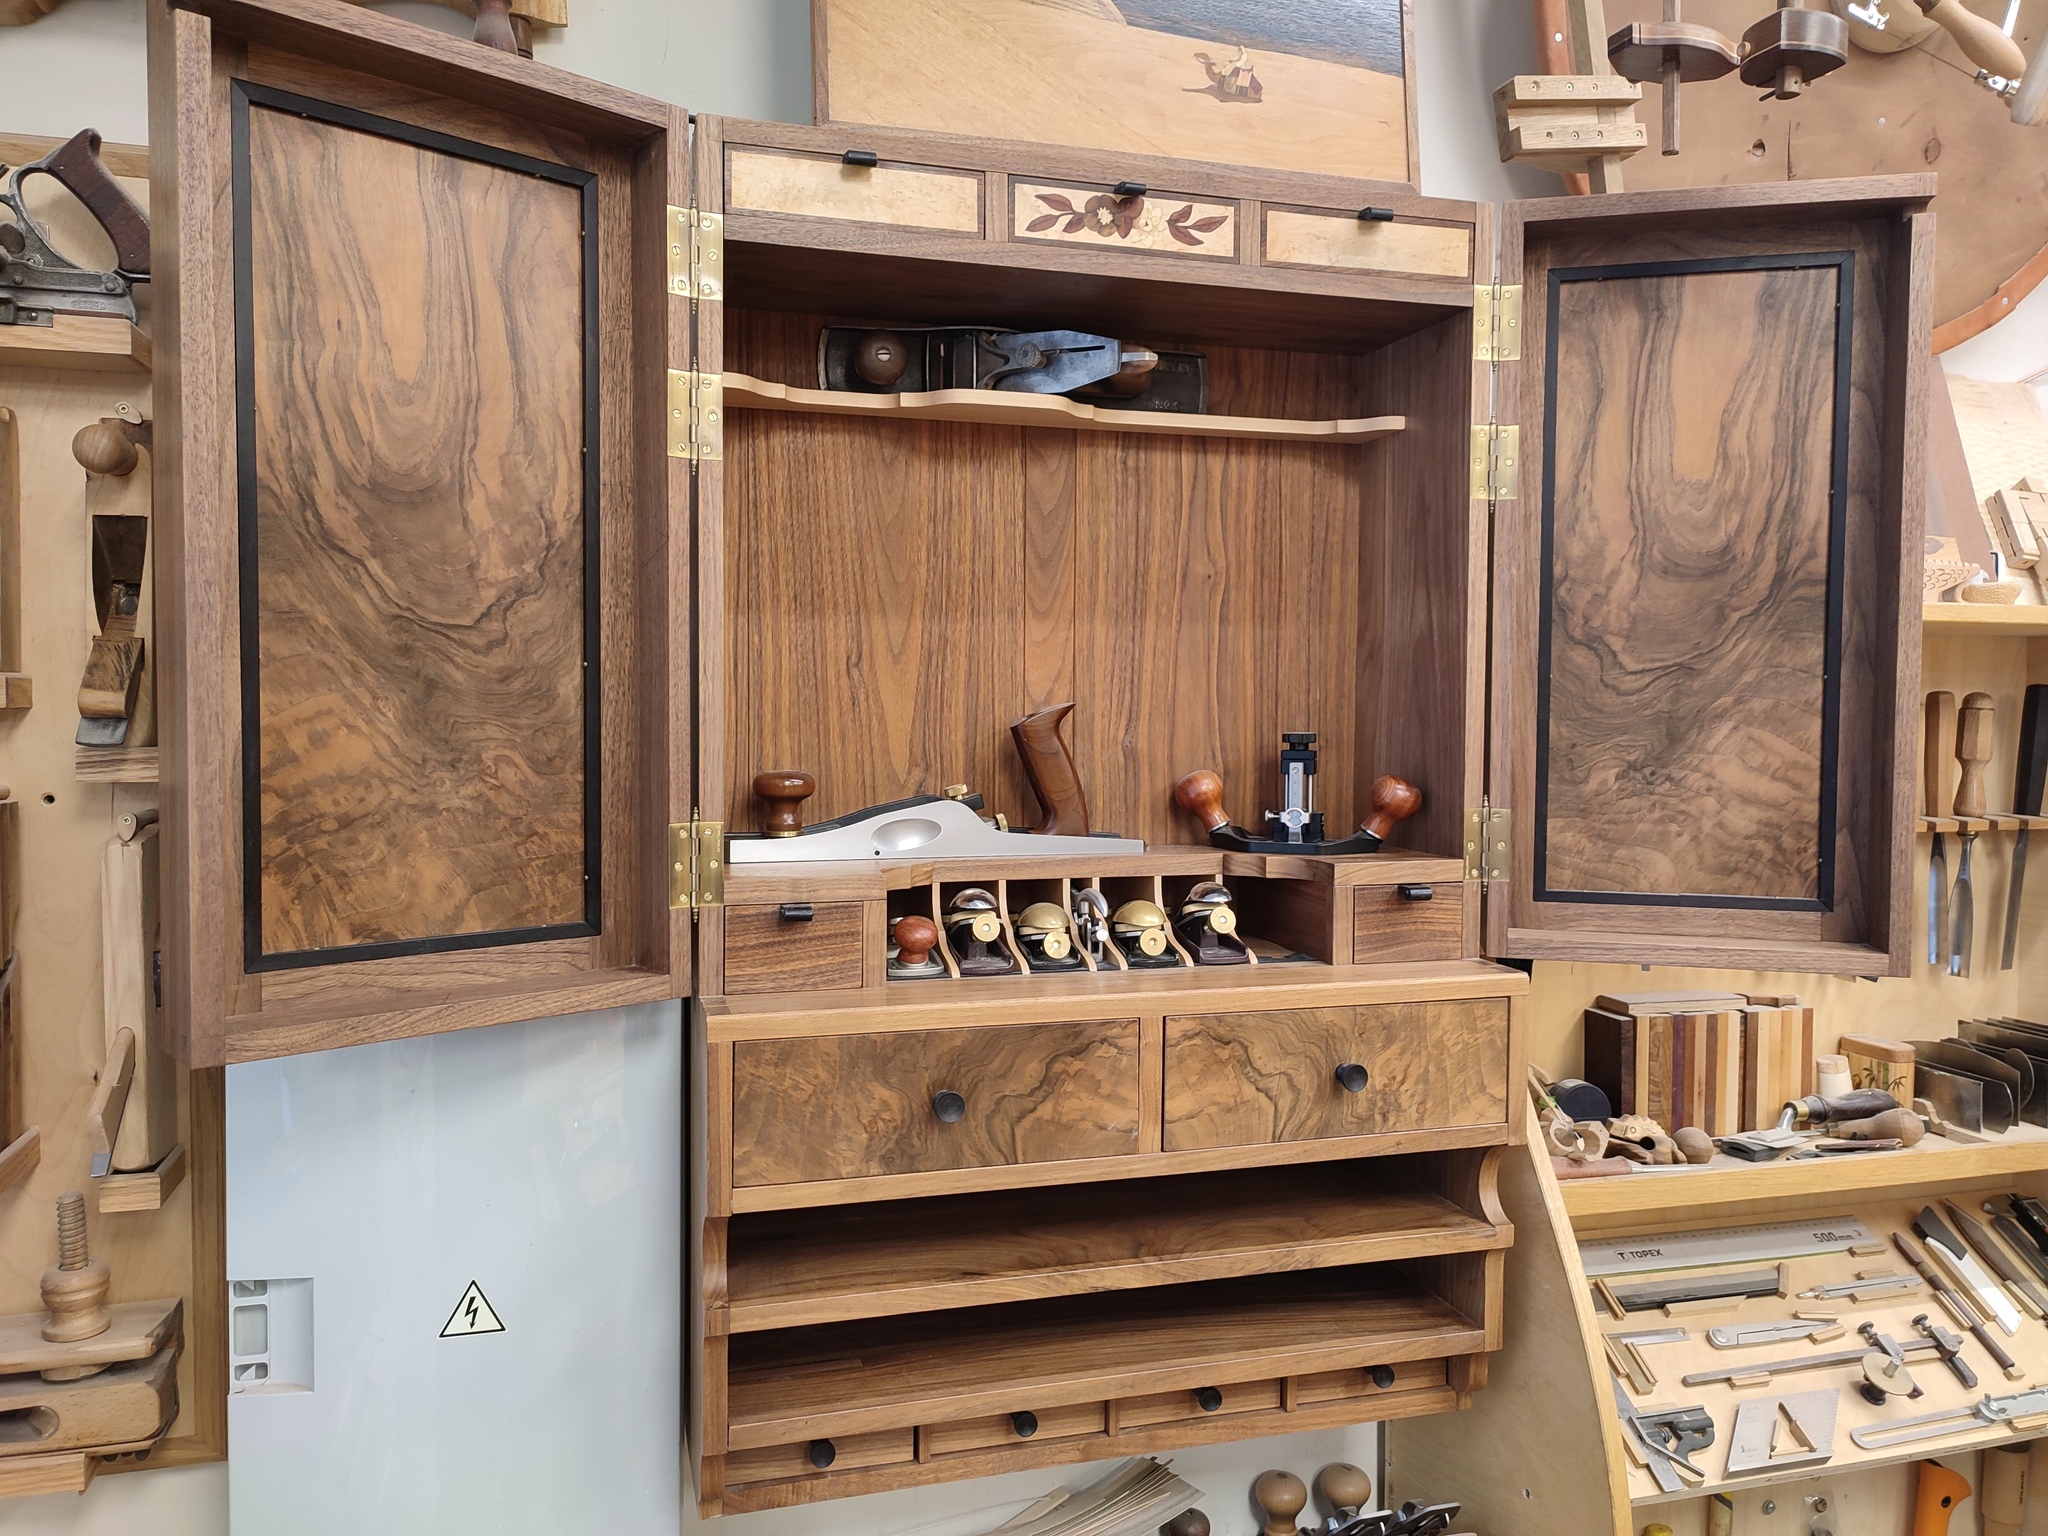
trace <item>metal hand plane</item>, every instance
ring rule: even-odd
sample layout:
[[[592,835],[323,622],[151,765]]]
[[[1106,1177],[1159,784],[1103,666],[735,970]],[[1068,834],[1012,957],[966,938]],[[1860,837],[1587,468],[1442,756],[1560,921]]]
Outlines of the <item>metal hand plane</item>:
[[[882,859],[1065,858],[1119,857],[1145,853],[1144,841],[1103,835],[1065,836],[1002,830],[990,824],[967,803],[942,796],[916,796],[813,825],[791,835],[770,837],[733,834],[728,841],[727,860],[729,865]]]
[[[122,190],[99,158],[100,134],[88,128],[38,160],[14,169],[0,198],[12,221],[0,221],[0,325],[52,326],[54,313],[115,316],[133,322],[137,319],[132,284],[150,277],[150,234],[147,216]],[[22,191],[28,178],[38,174],[51,176],[81,201],[113,241],[116,263],[113,271],[97,271],[74,264],[51,245],[47,231],[30,217]]]

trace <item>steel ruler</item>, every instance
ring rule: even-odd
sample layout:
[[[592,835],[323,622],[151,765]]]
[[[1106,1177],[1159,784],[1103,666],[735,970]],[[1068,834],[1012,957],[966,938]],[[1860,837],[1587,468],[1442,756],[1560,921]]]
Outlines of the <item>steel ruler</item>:
[[[1861,1221],[1849,1216],[1832,1216],[1812,1222],[1783,1222],[1583,1242],[1578,1245],[1584,1271],[1589,1279],[1656,1271],[1703,1268],[1747,1262],[1770,1261],[1837,1252],[1880,1241]]]

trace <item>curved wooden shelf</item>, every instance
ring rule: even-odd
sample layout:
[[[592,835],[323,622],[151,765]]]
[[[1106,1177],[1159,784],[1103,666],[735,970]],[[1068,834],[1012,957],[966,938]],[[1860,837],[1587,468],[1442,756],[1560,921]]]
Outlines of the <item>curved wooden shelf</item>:
[[[1955,603],[1923,604],[1923,632],[1929,634],[1963,634],[2023,637],[2048,635],[2048,604],[2010,605]]]
[[[869,419],[968,422],[1001,425],[1294,442],[1365,443],[1405,430],[1405,416],[1320,421],[1165,413],[1101,408],[1059,396],[961,389],[891,395],[870,395],[781,385],[736,372],[723,374],[723,403],[728,408],[864,417]]]

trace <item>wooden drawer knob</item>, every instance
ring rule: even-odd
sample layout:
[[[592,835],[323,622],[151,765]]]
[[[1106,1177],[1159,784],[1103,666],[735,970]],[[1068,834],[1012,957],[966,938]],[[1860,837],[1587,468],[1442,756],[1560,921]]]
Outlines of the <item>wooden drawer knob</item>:
[[[1337,1082],[1348,1093],[1356,1094],[1361,1092],[1367,1087],[1369,1080],[1368,1070],[1362,1065],[1355,1063],[1344,1063],[1337,1067],[1334,1074]]]
[[[836,1459],[836,1447],[830,1439],[816,1439],[810,1442],[808,1449],[808,1459],[814,1467],[822,1470],[831,1467]]]
[[[1037,1433],[1039,1426],[1038,1418],[1033,1412],[1021,1411],[1011,1414],[1011,1420],[1014,1431],[1019,1438],[1030,1438]]]
[[[769,807],[762,825],[763,836],[777,838],[799,835],[803,828],[802,803],[816,792],[816,781],[813,775],[800,771],[773,770],[757,774],[752,781],[753,793]]]
[[[943,1123],[952,1124],[962,1119],[966,1111],[966,1103],[964,1097],[956,1091],[943,1089],[933,1095],[932,1106],[936,1117]]]
[[[898,920],[893,931],[900,963],[906,966],[921,966],[927,963],[939,937],[937,926],[929,918],[911,914]]]
[[[1199,1409],[1205,1413],[1213,1413],[1219,1411],[1223,1403],[1223,1396],[1219,1388],[1206,1386],[1195,1391],[1195,1402]]]

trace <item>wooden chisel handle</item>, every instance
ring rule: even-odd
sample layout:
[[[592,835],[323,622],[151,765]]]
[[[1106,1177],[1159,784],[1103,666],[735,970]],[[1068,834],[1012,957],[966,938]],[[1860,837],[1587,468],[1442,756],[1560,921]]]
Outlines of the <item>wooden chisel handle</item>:
[[[1954,693],[1946,691],[1932,691],[1926,697],[1923,742],[1923,802],[1926,815],[1939,816],[1949,814],[1948,785],[1951,741],[1956,737],[1956,703]]]
[[[1961,769],[1954,802],[1954,814],[1960,817],[1984,817],[1989,810],[1985,784],[1985,769],[1991,758],[1994,746],[1994,701],[1989,693],[1973,692],[1965,697],[1958,713],[1955,754]]]

